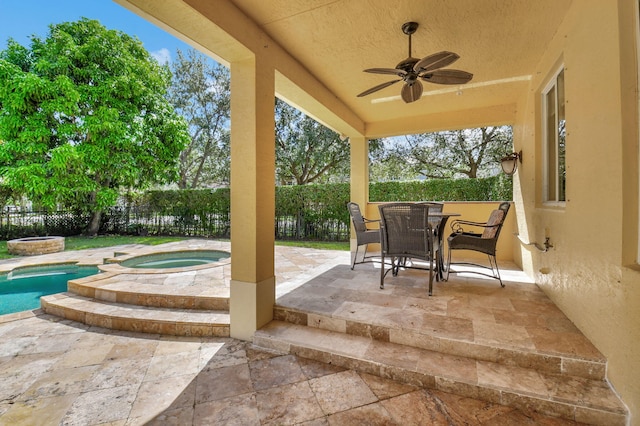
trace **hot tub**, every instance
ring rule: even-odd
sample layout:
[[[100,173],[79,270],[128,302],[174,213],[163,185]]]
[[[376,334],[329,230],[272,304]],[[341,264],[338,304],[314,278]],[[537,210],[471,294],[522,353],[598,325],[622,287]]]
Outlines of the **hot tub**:
[[[121,266],[129,268],[155,269],[180,268],[211,264],[230,257],[230,253],[224,251],[212,250],[193,250],[191,251],[165,252],[132,257],[118,262]]]
[[[65,238],[57,236],[46,236],[44,237],[33,237],[21,238],[7,241],[7,249],[10,254],[26,256],[27,255],[39,255],[64,251],[65,245]]]

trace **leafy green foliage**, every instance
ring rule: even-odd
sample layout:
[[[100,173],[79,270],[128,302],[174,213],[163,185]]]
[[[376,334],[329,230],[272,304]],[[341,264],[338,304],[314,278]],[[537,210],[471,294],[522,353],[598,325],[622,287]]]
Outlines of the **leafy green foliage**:
[[[230,217],[230,189],[212,190],[188,190],[150,191],[140,194],[129,194],[119,206],[110,208],[103,216],[102,233],[144,235],[178,235],[182,236],[228,238],[231,230]],[[350,184],[340,184],[283,186],[276,188],[276,216],[275,231],[276,239],[343,241],[348,238],[350,224],[346,205],[350,198]],[[494,201],[511,200],[512,180],[504,175],[483,179],[468,179],[373,183],[370,187],[370,197],[373,202],[396,201]],[[81,212],[19,212],[6,215],[6,220],[0,221],[0,237],[13,238],[36,235],[76,235],[80,229],[77,224],[86,222],[86,215]]]
[[[346,183],[337,183],[339,184],[282,186],[276,188],[276,216],[296,216],[302,213],[307,219],[312,220],[319,217],[326,219],[344,220],[349,218],[348,212],[346,206],[350,196],[350,186]]]
[[[370,200],[376,202],[409,201],[503,201],[512,199],[512,179],[503,174],[487,178],[467,179],[435,179],[419,181],[395,182],[378,182],[370,184]]]
[[[276,181],[283,186],[287,184],[302,185],[313,183],[327,183],[331,181],[348,181],[349,155],[348,142],[341,140],[339,135],[281,100],[276,99],[275,113],[276,119]]]
[[[191,190],[174,190],[162,191],[158,190],[148,191],[141,195],[138,202],[146,205],[150,208],[163,214],[175,214],[182,211],[188,210],[193,214],[197,214],[205,212],[216,212],[228,214],[230,207],[230,191],[227,187],[214,190],[207,189]]]
[[[349,216],[346,206],[350,199],[350,185],[347,183],[281,186],[276,187],[275,214],[277,219],[290,218],[296,229],[295,234],[300,238],[307,238],[311,233],[316,239],[337,240],[341,238],[340,229],[348,234]],[[512,199],[512,179],[504,175],[489,178],[469,179],[439,179],[404,182],[383,182],[370,184],[370,201],[375,202],[406,201],[499,201]],[[135,203],[159,214],[194,220],[204,223],[212,217],[230,220],[230,191],[226,189],[207,190],[149,191],[140,196]]]
[[[156,233],[164,233],[169,232],[179,234],[189,235],[198,233],[197,229],[204,230],[205,236],[228,237],[230,232],[230,190],[226,188],[221,188],[216,190],[204,189],[186,190],[148,191],[136,198],[133,202],[140,210],[145,211],[151,216],[172,217],[174,222],[170,225],[165,226],[166,230],[158,229]]]
[[[61,203],[68,207],[74,207],[93,213],[89,233],[96,233],[101,211],[116,202],[119,191],[125,188],[143,188],[147,185],[169,181],[175,178],[178,155],[189,139],[186,124],[164,97],[170,81],[170,71],[156,62],[138,40],[118,31],[108,30],[97,21],[83,19],[77,22],[52,25],[46,39],[32,38],[29,49],[10,40],[7,50],[0,52],[0,173],[5,185],[18,195],[25,195],[38,204],[51,208]]]
[[[495,177],[476,179],[440,179],[404,182],[383,182],[370,184],[370,201],[375,202],[400,201],[493,201],[512,200],[512,180],[503,174]],[[296,216],[302,213],[307,218],[320,217],[333,220],[348,220],[349,216],[346,206],[350,198],[350,185],[345,182],[335,184],[319,184],[284,186],[276,187],[276,216]],[[177,215],[188,211],[188,214],[199,215],[206,213],[215,213],[228,216],[230,207],[230,191],[226,188],[213,190],[186,190],[148,191],[138,197],[134,203],[166,215]]]
[[[209,63],[203,55],[191,49],[184,54],[178,49],[177,60],[172,64],[173,76],[168,98],[177,111],[186,119],[189,125],[190,143],[180,154],[178,187],[182,189],[197,188],[207,184],[229,184],[230,176],[230,72],[226,67]]]
[[[499,127],[487,127],[411,135],[398,138],[385,139],[385,151],[370,154],[372,181],[407,180],[422,177],[433,179],[468,177],[473,178],[493,176],[500,173],[499,160],[507,153],[512,152],[512,129],[508,125]]]

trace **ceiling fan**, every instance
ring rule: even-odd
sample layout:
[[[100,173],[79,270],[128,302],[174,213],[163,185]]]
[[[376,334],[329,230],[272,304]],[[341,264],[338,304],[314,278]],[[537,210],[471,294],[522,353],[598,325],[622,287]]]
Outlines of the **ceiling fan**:
[[[409,36],[409,56],[392,68],[373,68],[365,69],[364,72],[379,74],[395,75],[401,78],[377,85],[357,95],[357,97],[363,97],[399,82],[405,81],[401,91],[401,96],[405,103],[411,103],[421,98],[423,87],[420,80],[432,83],[441,84],[456,85],[468,83],[474,75],[465,71],[450,69],[442,69],[459,59],[459,55],[453,52],[443,51],[419,59],[411,57],[411,36],[417,29],[419,24],[415,22],[408,22],[402,25],[402,31]]]

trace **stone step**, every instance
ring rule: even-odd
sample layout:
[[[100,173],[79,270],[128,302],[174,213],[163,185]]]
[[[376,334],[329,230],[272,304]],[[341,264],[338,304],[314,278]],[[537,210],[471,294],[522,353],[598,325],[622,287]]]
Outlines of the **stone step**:
[[[414,328],[385,323],[373,324],[370,318],[359,320],[357,311],[352,317],[344,316],[327,315],[317,312],[309,312],[282,306],[274,306],[274,319],[300,325],[344,333],[351,335],[369,338],[377,341],[394,343],[416,348],[434,351],[454,356],[460,356],[488,362],[534,369],[548,373],[598,380],[606,380],[606,359],[597,351],[578,354],[573,351],[536,352],[516,345],[510,346],[501,342],[486,343],[458,338],[454,333],[448,334],[446,330],[424,326]]]
[[[192,286],[177,288],[173,286],[166,286],[146,283],[139,281],[131,281],[116,279],[111,279],[108,273],[104,279],[98,280],[93,276],[69,281],[67,286],[68,292],[89,298],[124,304],[164,308],[229,311],[229,287],[204,286]]]
[[[229,312],[224,311],[165,308],[132,305],[103,301],[90,298],[67,292],[41,297],[41,303],[42,309],[49,314],[72,320],[89,325],[118,330],[181,336],[209,336],[228,337],[230,324]]]
[[[580,422],[601,425],[626,425],[626,408],[605,381],[573,376],[560,375],[518,366],[480,360],[348,334],[279,321],[273,321],[254,334],[254,344],[261,347],[347,368],[414,385],[429,388],[525,410],[534,410],[544,414]]]

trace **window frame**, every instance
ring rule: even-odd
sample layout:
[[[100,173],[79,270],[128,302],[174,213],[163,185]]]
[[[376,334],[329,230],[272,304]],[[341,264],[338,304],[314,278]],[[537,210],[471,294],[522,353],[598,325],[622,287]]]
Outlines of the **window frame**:
[[[559,157],[560,147],[558,127],[559,104],[558,87],[558,78],[562,73],[562,99],[565,99],[564,80],[564,63],[556,68],[548,82],[541,93],[542,116],[543,162],[543,197],[542,201],[544,206],[555,207],[566,207],[566,174],[564,179],[564,199],[560,201],[560,170]],[[549,157],[551,155],[549,135],[550,131],[549,126],[549,107],[548,96],[551,91],[555,91],[554,102],[554,130],[554,157],[553,166],[554,176],[553,199],[550,194],[551,184],[550,180],[551,166],[551,161]],[[565,114],[565,142],[563,154],[565,163],[564,172],[566,173],[566,111]]]

